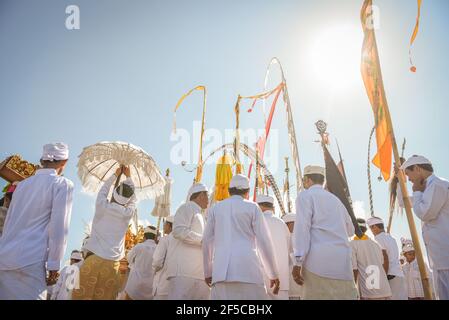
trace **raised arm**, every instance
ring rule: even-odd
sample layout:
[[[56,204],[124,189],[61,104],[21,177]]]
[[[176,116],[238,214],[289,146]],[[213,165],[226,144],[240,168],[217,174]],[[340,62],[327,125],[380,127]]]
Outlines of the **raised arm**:
[[[413,207],[415,213],[421,220],[425,222],[433,220],[436,218],[447,200],[449,191],[445,186],[437,184],[438,183],[434,182],[423,192],[418,191],[414,192],[413,197],[414,202]]]
[[[109,204],[108,196],[111,188],[115,181],[116,181],[117,177],[116,175],[113,175],[105,181],[103,185],[99,191],[97,195],[96,206],[100,206],[105,207]]]

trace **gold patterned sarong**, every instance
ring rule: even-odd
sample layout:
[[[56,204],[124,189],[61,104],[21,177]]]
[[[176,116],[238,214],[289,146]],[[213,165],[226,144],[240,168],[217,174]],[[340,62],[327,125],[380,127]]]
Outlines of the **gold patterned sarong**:
[[[119,270],[120,262],[118,261],[107,260],[91,254],[84,262],[80,270],[80,274],[79,289],[73,289],[72,300],[115,300],[118,293],[120,281],[120,275]]]

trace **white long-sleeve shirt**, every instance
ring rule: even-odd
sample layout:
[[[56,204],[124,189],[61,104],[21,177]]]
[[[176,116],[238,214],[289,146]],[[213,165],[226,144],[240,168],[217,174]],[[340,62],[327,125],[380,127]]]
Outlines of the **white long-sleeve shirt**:
[[[355,237],[350,243],[352,251],[352,269],[358,271],[357,284],[361,298],[367,298],[374,299],[391,297],[392,293],[390,287],[385,271],[383,267],[384,260],[381,246],[376,242],[365,236],[361,239]]]
[[[212,283],[223,282],[243,282],[264,285],[263,275],[264,271],[271,280],[279,277],[274,255],[274,250],[267,224],[263,215],[257,204],[251,201],[245,200],[240,196],[235,195],[218,203],[209,210],[207,224],[203,239],[204,271],[204,278],[212,277]]]
[[[131,219],[135,213],[135,207],[136,199],[134,194],[126,207],[112,202],[108,200],[108,195],[117,177],[113,174],[104,184],[97,195],[95,215],[92,224],[92,229],[90,237],[87,240],[84,248],[92,252],[103,259],[117,261],[121,260],[125,254],[124,249],[125,235]]]
[[[380,245],[382,249],[386,250],[389,262],[388,273],[386,274],[394,276],[403,277],[404,275],[401,268],[399,256],[399,251],[397,243],[395,239],[389,234],[382,232],[375,236],[376,242]]]
[[[201,212],[201,208],[193,201],[189,201],[179,207],[175,215],[172,234],[174,239],[173,244],[170,248],[173,252],[173,260],[168,266],[167,276],[169,278],[178,276],[191,278],[200,280],[204,280],[203,263],[203,256],[201,248],[201,243],[205,226],[204,218]]]
[[[168,295],[169,287],[169,282],[167,279],[167,273],[168,265],[173,261],[172,252],[169,251],[170,244],[172,243],[174,239],[171,233],[169,235],[162,237],[159,242],[154,253],[152,266],[155,271],[155,274],[153,284],[153,295]]]
[[[125,289],[129,296],[134,300],[149,300],[153,298],[153,283],[154,271],[152,267],[153,257],[156,247],[154,240],[147,240],[142,243],[138,244],[132,248],[127,257],[129,264],[130,271]]]
[[[284,222],[279,218],[275,216],[272,211],[266,211],[262,214],[264,214],[265,220],[270,233],[273,246],[275,248],[274,253],[277,269],[279,273],[280,286],[280,290],[289,290],[290,276],[290,269],[289,265],[290,259],[290,253],[292,253],[291,236],[288,228]],[[265,278],[266,284],[269,284],[270,279],[267,277]]]
[[[416,259],[410,263],[406,262],[402,267],[403,270],[408,291],[408,298],[424,298],[424,292],[422,284],[421,277],[418,264]],[[432,274],[426,263],[425,265],[426,270],[429,277],[429,283],[432,289],[433,287]]]
[[[35,175],[19,183],[16,189],[8,211],[2,236],[0,240],[0,270],[12,270],[42,262],[46,262],[48,270],[59,270],[64,255],[72,208],[73,183],[64,177],[58,176],[55,169],[39,169]]]
[[[314,185],[308,189],[299,193],[296,202],[296,208],[297,216],[294,229],[294,252],[296,259],[296,265],[303,266],[309,271],[322,277],[341,280],[353,280],[351,257],[351,251],[348,238],[354,234],[354,227],[346,209],[339,199],[319,185]]]
[[[422,231],[423,238],[431,263],[433,270],[449,270],[449,182],[432,174],[427,180],[426,188],[424,192],[414,192],[413,197],[413,208],[416,216],[423,222]]]
[[[56,284],[52,288],[51,296],[51,300],[72,300],[72,292],[75,287],[76,281],[79,281],[79,271],[84,261],[80,261],[70,266],[66,266],[60,271],[60,275]],[[67,278],[72,276],[72,279]]]

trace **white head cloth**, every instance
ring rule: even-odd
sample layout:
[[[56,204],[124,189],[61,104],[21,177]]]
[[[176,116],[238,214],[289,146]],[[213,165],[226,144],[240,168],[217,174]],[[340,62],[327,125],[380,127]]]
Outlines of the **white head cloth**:
[[[304,168],[304,175],[318,174],[319,175],[325,176],[325,168],[320,166],[314,165],[309,165]]]
[[[267,203],[274,204],[274,198],[273,196],[260,194],[261,195],[257,195],[256,200],[257,203]]]
[[[286,223],[295,222],[296,218],[296,214],[294,213],[287,213],[289,214],[285,214],[282,218],[282,220]]]
[[[153,226],[149,226],[145,228],[144,229],[144,234],[149,233],[155,235],[157,235],[157,231],[155,227]]]
[[[412,251],[415,251],[414,247],[413,242],[411,239],[401,238],[402,248],[402,252],[405,253]]]
[[[187,202],[190,201],[190,197],[194,194],[200,192],[208,192],[208,190],[207,186],[201,183],[196,183],[192,185],[188,191],[187,200]]]
[[[407,168],[414,165],[424,164],[428,164],[432,165],[431,161],[423,156],[415,155],[405,161],[403,165],[402,163],[401,169],[405,170]]]
[[[174,222],[174,216],[171,215],[165,218],[166,220],[165,221],[173,224]]]
[[[371,217],[367,219],[367,225],[370,226],[371,226],[379,224],[384,224],[383,220],[381,218],[375,217]]]
[[[41,159],[45,161],[54,161],[67,160],[69,157],[69,151],[68,146],[64,143],[50,143],[52,144],[47,144],[43,146],[43,151]]]
[[[229,188],[235,188],[239,190],[249,189],[250,187],[249,180],[246,176],[241,174],[237,174],[232,177]]]
[[[81,253],[79,252],[73,252],[71,255],[70,259],[79,260],[83,260],[83,257]]]

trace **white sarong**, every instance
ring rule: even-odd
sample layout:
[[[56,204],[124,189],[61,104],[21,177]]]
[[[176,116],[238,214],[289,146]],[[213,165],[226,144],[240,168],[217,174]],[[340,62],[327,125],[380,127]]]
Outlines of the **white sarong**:
[[[0,300],[46,300],[47,291],[46,276],[46,271],[43,261],[23,268],[13,270],[0,270]]]
[[[437,287],[439,300],[449,300],[449,270],[438,270],[436,271],[437,275]]]
[[[211,296],[211,300],[268,300],[269,298],[265,289],[264,285],[248,283],[238,282],[219,282],[212,285]]]
[[[168,300],[209,300],[210,296],[210,289],[207,285],[204,280],[202,280],[186,277],[181,276],[178,276],[170,278],[169,283],[169,287]]]
[[[391,300],[408,300],[408,291],[406,285],[405,278],[396,276],[396,277],[390,280],[389,281],[390,286],[392,294]]]

